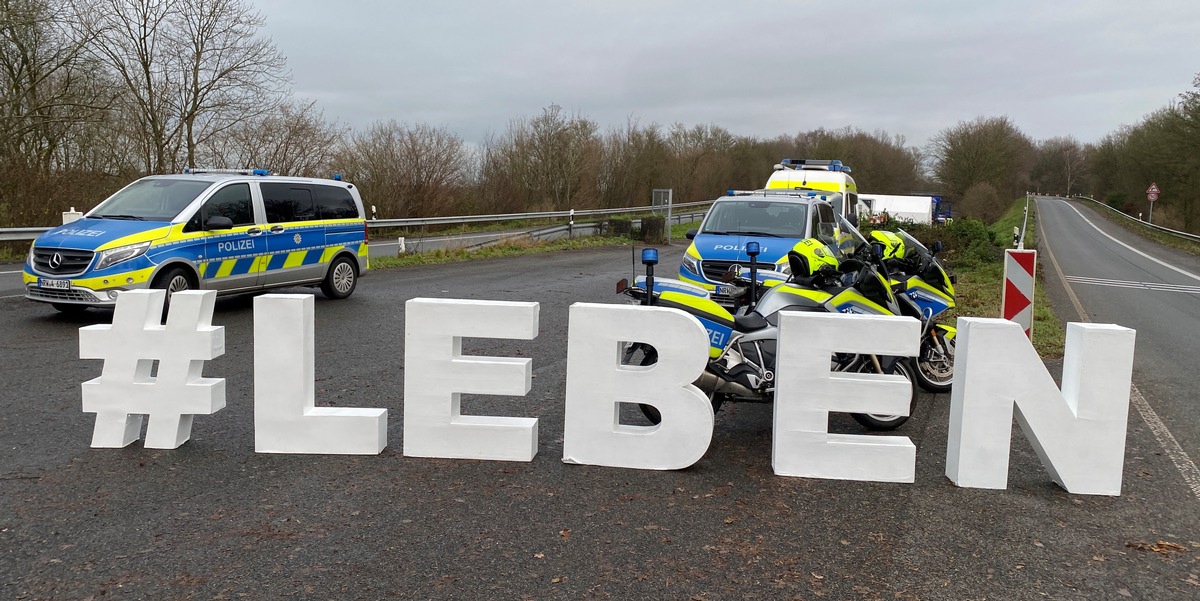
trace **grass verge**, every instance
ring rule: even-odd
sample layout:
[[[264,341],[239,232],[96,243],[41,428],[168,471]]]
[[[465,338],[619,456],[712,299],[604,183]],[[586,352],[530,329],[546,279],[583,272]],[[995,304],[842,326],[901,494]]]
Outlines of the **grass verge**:
[[[460,249],[432,251],[406,254],[395,257],[380,257],[371,259],[371,269],[383,269],[422,265],[433,265],[479,259],[498,258],[546,252],[628,245],[636,242],[627,238],[605,237],[594,236],[567,240],[559,240],[537,243],[529,241],[514,241],[475,250]]]

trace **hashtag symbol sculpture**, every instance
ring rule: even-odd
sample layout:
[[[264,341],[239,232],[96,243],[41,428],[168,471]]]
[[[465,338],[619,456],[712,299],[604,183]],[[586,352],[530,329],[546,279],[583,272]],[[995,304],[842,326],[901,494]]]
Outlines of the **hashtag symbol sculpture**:
[[[83,411],[97,414],[91,446],[95,448],[123,448],[140,437],[143,416],[149,416],[145,442],[147,448],[176,449],[189,439],[194,415],[211,415],[225,406],[225,380],[201,377],[204,362],[224,354],[224,327],[211,325],[216,293],[212,291],[181,291],[172,295],[166,326],[160,323],[166,295],[164,290],[134,290],[120,293],[111,325],[92,325],[80,329],[80,357],[86,359],[104,359],[100,377],[82,383]],[[154,376],[153,364],[156,360],[159,368]]]

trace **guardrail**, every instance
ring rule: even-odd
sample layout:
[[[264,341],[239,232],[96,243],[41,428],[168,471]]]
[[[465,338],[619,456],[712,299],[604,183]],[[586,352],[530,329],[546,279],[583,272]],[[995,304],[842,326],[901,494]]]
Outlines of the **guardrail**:
[[[568,219],[572,221],[576,218],[627,214],[648,213],[666,209],[665,207],[643,206],[622,208],[560,211],[527,213],[458,216],[396,219],[379,219],[367,220],[368,228],[380,229],[384,228],[397,229],[433,225],[448,225],[537,219]],[[27,227],[23,228],[0,228],[0,242],[19,241],[31,241],[53,227]],[[670,205],[674,209],[697,207],[710,205],[712,200]]]
[[[1193,234],[1159,226],[1142,220],[1118,210],[1104,203],[1089,197],[1079,195],[1072,198],[1084,199],[1092,202],[1107,209],[1112,212],[1131,220],[1141,225],[1166,234],[1172,235],[1193,241],[1200,242],[1200,235]]]

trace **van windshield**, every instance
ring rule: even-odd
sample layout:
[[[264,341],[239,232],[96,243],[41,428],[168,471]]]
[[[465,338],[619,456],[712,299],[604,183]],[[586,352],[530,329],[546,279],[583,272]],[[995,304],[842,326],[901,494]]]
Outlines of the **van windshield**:
[[[808,210],[807,204],[793,202],[780,202],[757,200],[719,201],[713,205],[699,233],[704,234],[714,234],[737,235],[741,234],[793,238],[805,238]]]
[[[169,222],[173,220],[200,195],[214,183],[210,181],[175,179],[142,179],[123,189],[91,211],[87,216],[97,218]]]

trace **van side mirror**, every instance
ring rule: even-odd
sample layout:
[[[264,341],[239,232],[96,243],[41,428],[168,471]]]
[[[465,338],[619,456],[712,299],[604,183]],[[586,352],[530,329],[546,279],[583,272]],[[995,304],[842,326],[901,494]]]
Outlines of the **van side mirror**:
[[[205,223],[205,230],[227,230],[233,228],[233,224],[231,219],[226,216],[211,216]]]
[[[685,235],[688,240],[693,240],[698,233],[698,229],[694,228],[687,230]]]

